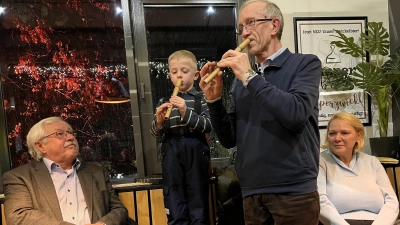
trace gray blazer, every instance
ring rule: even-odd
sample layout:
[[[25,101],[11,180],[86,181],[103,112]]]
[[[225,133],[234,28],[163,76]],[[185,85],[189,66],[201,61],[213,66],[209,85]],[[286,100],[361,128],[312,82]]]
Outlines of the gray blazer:
[[[64,223],[56,193],[49,171],[42,160],[32,162],[4,173],[3,178],[5,199],[4,204],[5,214],[6,220],[8,225],[71,225],[71,223],[65,222]],[[82,162],[81,166],[77,171],[78,176],[88,208],[88,212],[92,223],[102,222],[108,225],[119,225],[126,224],[128,220],[128,215],[127,210],[116,195],[110,183],[108,173],[105,168],[99,166],[94,164]]]

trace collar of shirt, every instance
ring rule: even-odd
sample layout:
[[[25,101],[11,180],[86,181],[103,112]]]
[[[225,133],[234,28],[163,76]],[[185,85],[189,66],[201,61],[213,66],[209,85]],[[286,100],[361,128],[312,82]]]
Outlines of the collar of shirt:
[[[256,69],[260,72],[264,71],[265,68],[269,66],[271,62],[284,52],[287,48],[288,47],[281,47],[278,51],[273,54],[266,59],[264,61],[262,65],[260,67],[257,63],[256,65]]]
[[[51,160],[44,157],[43,156],[43,161],[45,164],[47,168],[50,173],[54,170],[56,166],[58,166],[60,165]],[[77,158],[76,158],[75,162],[72,167],[76,169],[77,170],[78,170],[81,164],[80,160]]]
[[[354,152],[351,160],[350,163],[349,167],[348,167],[334,154],[328,149],[328,150],[330,154],[338,165],[347,170],[351,170],[349,171],[356,172],[354,171],[353,171],[355,167],[355,165],[359,157],[359,153],[358,152]]]
[[[185,94],[189,94],[195,96],[197,93],[197,91],[195,87],[192,87],[191,89],[185,92],[179,92],[178,95],[181,96]]]

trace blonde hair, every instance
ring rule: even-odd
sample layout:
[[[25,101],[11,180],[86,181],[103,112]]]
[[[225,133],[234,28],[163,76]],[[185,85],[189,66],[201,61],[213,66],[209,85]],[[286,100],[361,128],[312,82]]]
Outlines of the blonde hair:
[[[42,152],[38,149],[37,148],[35,144],[36,143],[42,138],[46,136],[45,129],[46,126],[56,123],[60,121],[64,121],[65,122],[61,117],[50,117],[42,120],[35,124],[29,131],[27,135],[27,142],[29,154],[31,155],[34,160],[40,161],[43,157],[43,156]]]
[[[168,63],[172,60],[174,59],[185,58],[189,59],[193,64],[192,65],[197,71],[197,60],[195,56],[192,52],[185,50],[178,50],[171,54],[168,59]]]
[[[274,3],[268,0],[248,0],[244,2],[240,8],[239,13],[248,5],[255,2],[260,2],[265,4],[265,7],[264,7],[266,18],[271,18],[269,19],[275,18],[279,19],[280,23],[280,26],[277,35],[278,40],[281,40],[282,35],[283,31],[284,23],[284,19],[281,11],[279,7]]]
[[[320,147],[325,148],[327,148],[329,145],[328,141],[329,129],[331,122],[338,119],[342,120],[350,125],[355,129],[356,133],[361,133],[361,137],[360,139],[355,145],[353,149],[354,152],[358,152],[361,151],[364,146],[364,137],[365,133],[363,124],[361,122],[357,117],[350,113],[346,112],[341,112],[333,115],[329,122],[328,122],[326,135],[325,139],[325,143]]]

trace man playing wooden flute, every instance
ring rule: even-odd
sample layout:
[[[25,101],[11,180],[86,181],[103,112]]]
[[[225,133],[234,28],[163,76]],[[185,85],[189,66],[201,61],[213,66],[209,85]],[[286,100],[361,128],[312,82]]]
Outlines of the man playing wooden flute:
[[[318,108],[317,104],[319,96],[318,88],[322,72],[320,59],[313,55],[292,54],[287,48],[283,47],[280,41],[284,23],[282,13],[276,4],[266,0],[248,0],[241,6],[239,14],[237,33],[243,40],[249,39],[248,52],[256,58],[257,64],[251,67],[247,54],[232,50],[227,51],[218,63],[208,63],[200,70],[201,79],[200,86],[204,93],[208,103],[212,123],[221,144],[228,149],[237,146],[237,155],[235,166],[242,192],[245,224],[274,224],[317,225],[320,209],[317,188],[317,180],[319,160],[320,144],[318,121]],[[222,71],[208,84],[202,81],[213,71],[215,64],[219,67],[230,67],[242,85],[238,84],[232,94],[232,105],[228,113],[224,107],[221,100],[222,90]]]

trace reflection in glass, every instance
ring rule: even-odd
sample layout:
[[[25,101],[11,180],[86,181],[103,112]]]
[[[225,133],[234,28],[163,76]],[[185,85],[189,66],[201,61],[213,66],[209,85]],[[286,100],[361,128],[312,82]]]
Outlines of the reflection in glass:
[[[109,98],[121,98],[121,94],[121,90],[129,90],[128,75],[126,64],[125,42],[123,32],[120,0],[99,1],[64,1],[45,0],[28,2],[2,1],[3,12],[0,16],[0,53],[0,72],[4,88],[4,100],[6,111],[12,169],[30,161],[25,137],[31,126],[45,117],[58,116],[64,117],[77,133],[77,138],[81,147],[81,155],[83,159],[97,163],[107,168],[111,174],[121,174],[128,175],[136,173],[131,111],[128,92],[122,94],[125,101],[120,104],[106,104],[95,101],[97,97],[105,101]]]
[[[174,88],[169,78],[168,71],[168,56],[175,51],[183,49],[190,51],[195,54],[198,61],[198,70],[208,61],[218,61],[227,50],[236,48],[236,42],[234,8],[226,6],[215,6],[211,7],[207,6],[185,7],[176,6],[178,7],[145,7],[144,11],[145,17],[146,32],[150,78],[152,88],[153,106],[154,111],[160,98],[170,96]],[[211,153],[212,157],[220,157],[227,156],[227,151],[218,142],[214,133],[211,133]],[[229,93],[234,76],[232,72],[225,68],[224,73],[224,90],[223,92],[225,103],[223,104],[228,105]],[[199,90],[198,84],[199,78],[194,86]]]

